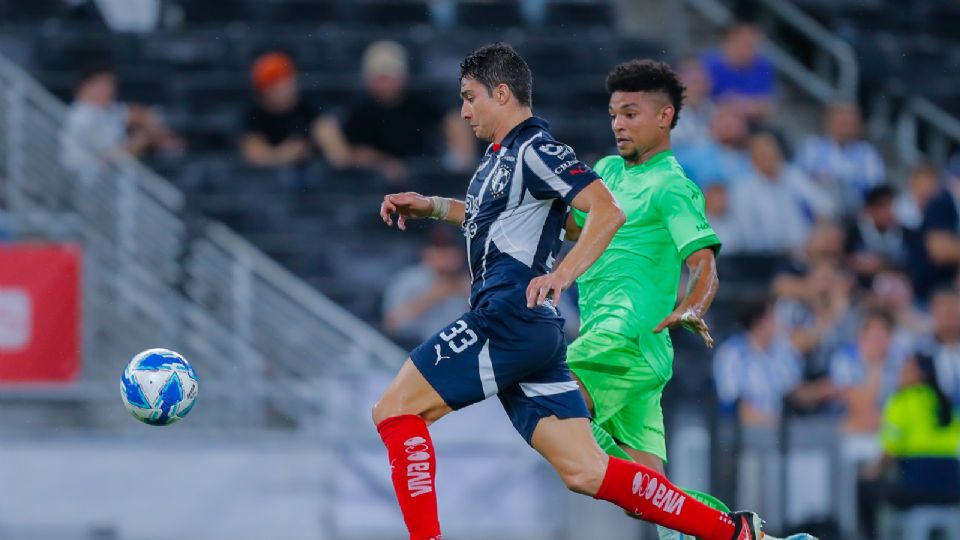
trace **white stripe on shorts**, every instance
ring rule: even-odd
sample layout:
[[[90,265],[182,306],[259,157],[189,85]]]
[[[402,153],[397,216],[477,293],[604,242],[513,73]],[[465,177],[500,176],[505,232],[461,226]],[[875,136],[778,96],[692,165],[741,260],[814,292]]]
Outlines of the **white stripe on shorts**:
[[[479,374],[484,395],[487,398],[494,396],[499,392],[491,359],[489,349],[489,340],[487,340],[483,346],[479,353]]]
[[[565,381],[567,382],[543,383],[520,383],[521,389],[526,396],[530,398],[537,397],[555,395],[579,390],[579,384],[575,381]]]

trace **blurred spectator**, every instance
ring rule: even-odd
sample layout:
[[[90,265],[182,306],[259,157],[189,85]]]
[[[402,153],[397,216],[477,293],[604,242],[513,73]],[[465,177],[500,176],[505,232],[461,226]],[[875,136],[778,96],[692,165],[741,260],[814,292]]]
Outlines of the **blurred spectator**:
[[[469,278],[464,265],[464,258],[454,232],[448,228],[439,226],[431,231],[429,242],[422,250],[420,263],[401,270],[395,274],[384,291],[383,324],[387,333],[398,339],[411,343],[417,343],[432,335],[437,328],[444,327],[468,309],[467,300],[469,293]]]
[[[835,351],[856,333],[857,323],[856,312],[852,310],[853,279],[843,271],[837,261],[829,258],[819,258],[812,261],[803,275],[786,280],[776,279],[775,290],[780,293],[776,305],[778,319],[790,336],[794,348],[807,358],[808,376],[818,376],[827,373],[830,359]]]
[[[927,164],[923,164],[914,168],[911,172],[907,184],[907,189],[898,195],[894,204],[894,211],[900,224],[907,229],[919,229],[922,224],[924,211],[928,203],[935,197],[939,190],[939,177],[937,169]]]
[[[915,306],[912,286],[908,275],[902,270],[895,268],[886,268],[877,273],[873,278],[866,302],[873,307],[885,310],[893,315],[896,320],[895,340],[902,348],[907,349],[914,345],[919,337],[928,333],[932,323],[928,315]]]
[[[895,321],[891,313],[880,310],[873,310],[864,315],[856,341],[843,346],[831,358],[829,369],[830,380],[841,392],[841,397],[846,410],[842,428],[849,433],[876,433],[880,427],[882,406],[897,388],[900,370],[907,353],[894,342]]]
[[[931,335],[927,336],[920,344],[920,349],[934,358],[938,375],[940,386],[951,400],[956,408],[960,408],[960,296],[955,289],[941,288],[932,294],[929,305],[929,309],[933,326]]]
[[[921,235],[922,247],[914,277],[914,286],[918,295],[922,298],[926,298],[930,292],[938,287],[952,284],[960,264],[960,210],[958,210],[958,197],[960,197],[960,155],[950,161],[946,172],[947,180],[941,192],[932,199],[925,209],[924,216],[920,231]]]
[[[796,168],[784,163],[783,153],[776,137],[767,133],[759,133],[751,137],[749,146],[754,167],[754,173],[732,187],[732,208],[738,222],[744,250],[750,252],[783,253],[800,248],[806,239],[813,221],[816,217],[829,216],[834,212],[833,201]]]
[[[671,133],[671,141],[674,146],[679,146],[708,142],[711,136],[711,123],[714,111],[714,105],[710,98],[711,82],[702,62],[698,59],[694,58],[683,61],[678,68],[678,73],[682,83],[685,87],[682,113]]]
[[[708,221],[722,243],[721,255],[728,255],[739,252],[742,246],[742,242],[736,220],[729,205],[729,193],[726,185],[720,182],[713,182],[707,186],[704,193],[706,213]]]
[[[825,260],[829,262],[841,260],[844,256],[845,236],[844,229],[834,222],[827,220],[821,220],[814,224],[802,250],[792,252],[774,280],[773,289],[775,297],[799,298],[804,296],[807,291],[807,276],[815,263]]]
[[[957,456],[960,445],[960,425],[950,403],[937,384],[938,375],[931,358],[921,355],[915,355],[903,364],[899,378],[900,388],[890,399],[883,411],[881,438],[884,454],[880,460],[862,471],[858,491],[860,522],[866,538],[879,538],[877,528],[877,511],[882,504],[888,504],[898,509],[930,505],[954,506],[960,503],[960,463]]]
[[[715,101],[733,104],[750,122],[761,122],[771,116],[775,95],[775,72],[772,63],[760,53],[759,48],[763,38],[761,32],[754,24],[747,22],[733,23],[726,31],[720,49],[704,53],[703,61],[712,83],[711,95]]]
[[[289,166],[303,163],[312,157],[315,149],[320,149],[330,164],[337,167],[349,164],[349,150],[336,122],[332,117],[321,115],[313,105],[306,102],[300,96],[296,69],[290,58],[282,53],[272,52],[260,56],[254,63],[251,73],[253,86],[256,94],[256,101],[249,106],[244,118],[244,133],[241,143],[242,154],[247,163],[260,166]]]
[[[441,134],[446,146],[445,163],[447,167],[456,170],[465,170],[474,167],[476,156],[476,139],[456,111],[445,112],[424,96],[408,91],[407,84],[407,55],[402,45],[391,41],[378,41],[368,47],[363,56],[363,73],[366,93],[348,110],[344,124],[344,131],[352,149],[352,161],[355,166],[377,169],[389,180],[396,182],[404,181],[408,175],[405,159],[438,156],[437,143]]]
[[[730,412],[736,412],[741,425],[753,427],[770,427],[776,425],[782,413],[784,399],[788,397],[793,401],[806,405],[812,405],[831,398],[835,393],[831,384],[827,381],[803,384],[801,359],[787,337],[779,329],[772,303],[768,300],[761,302],[750,302],[744,308],[740,321],[744,331],[731,337],[719,346],[714,358],[714,374],[720,405]]]
[[[710,126],[710,137],[688,141],[682,144],[675,145],[674,152],[689,178],[702,187],[714,182],[722,182],[732,185],[750,174],[751,168],[749,157],[745,150],[749,134],[748,127],[743,117],[730,105],[722,105],[715,108]]]
[[[98,68],[88,71],[82,75],[75,92],[75,97],[68,111],[61,137],[62,152],[61,161],[64,167],[82,176],[97,174],[102,164],[113,161],[124,155],[140,156],[151,150],[158,150],[178,152],[184,149],[184,141],[171,132],[154,112],[143,106],[118,102],[117,97],[117,82],[115,74],[111,70]]]
[[[872,187],[884,181],[885,170],[881,155],[873,145],[862,138],[862,123],[860,109],[853,103],[839,102],[831,105],[827,110],[824,123],[825,135],[809,137],[802,145],[798,154],[797,162],[810,176],[839,200],[847,213],[854,213],[862,202],[864,194]]]
[[[907,251],[903,230],[897,221],[894,209],[894,200],[895,192],[888,185],[879,185],[869,190],[866,195],[864,205],[857,218],[848,229],[846,250],[849,255],[852,268],[862,280],[863,286],[868,286],[872,277],[884,268],[892,266],[901,266],[906,263]]]

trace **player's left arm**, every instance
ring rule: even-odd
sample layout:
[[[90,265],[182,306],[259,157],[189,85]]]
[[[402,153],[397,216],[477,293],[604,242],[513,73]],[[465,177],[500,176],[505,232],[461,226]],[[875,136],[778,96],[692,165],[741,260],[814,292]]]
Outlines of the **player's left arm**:
[[[653,332],[658,333],[667,328],[684,327],[702,336],[707,347],[712,348],[714,341],[703,318],[716,295],[719,285],[719,280],[717,275],[715,254],[712,248],[704,248],[694,252],[685,260],[689,273],[689,284],[687,292],[680,304],[674,311],[658,324]]]
[[[719,285],[715,255],[720,246],[720,241],[707,221],[703,194],[695,184],[685,179],[666,183],[660,189],[655,200],[656,208],[681,258],[686,264],[690,272],[690,286],[680,305],[655,327],[654,332],[659,333],[668,328],[683,327],[701,336],[708,347],[712,347],[714,342],[703,317],[715,297]]]

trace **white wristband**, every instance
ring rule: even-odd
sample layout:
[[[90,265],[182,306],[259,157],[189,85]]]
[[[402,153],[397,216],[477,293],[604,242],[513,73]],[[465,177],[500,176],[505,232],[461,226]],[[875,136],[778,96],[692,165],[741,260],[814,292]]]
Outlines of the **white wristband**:
[[[435,196],[431,197],[432,207],[432,211],[428,218],[438,220],[443,220],[448,216],[450,208],[450,199],[443,197]]]

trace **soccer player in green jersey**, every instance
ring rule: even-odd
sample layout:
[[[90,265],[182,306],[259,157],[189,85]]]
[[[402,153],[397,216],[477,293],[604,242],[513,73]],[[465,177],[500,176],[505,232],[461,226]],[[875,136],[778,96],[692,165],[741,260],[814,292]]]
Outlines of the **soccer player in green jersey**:
[[[668,64],[647,60],[634,60],[618,65],[605,81],[610,97],[609,112],[619,154],[602,158],[595,167],[628,218],[597,262],[577,280],[580,293],[581,335],[568,349],[567,363],[577,377],[594,416],[592,428],[600,446],[610,455],[633,460],[663,473],[666,454],[661,395],[672,375],[673,351],[668,329],[682,327],[699,334],[709,348],[714,343],[703,317],[715,296],[719,283],[714,259],[722,244],[706,219],[703,192],[688,178],[670,150],[670,130],[675,127],[682,104],[684,88]],[[574,209],[567,222],[567,239],[576,240],[587,215]],[[677,299],[682,263],[689,269],[689,290],[677,306]],[[708,495],[691,491],[692,496],[719,510],[729,511],[720,501]],[[685,537],[660,527],[660,539]],[[790,538],[811,538],[805,535]]]

